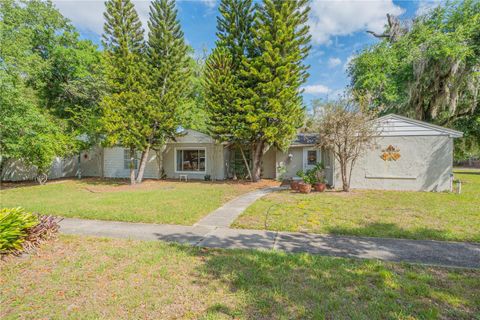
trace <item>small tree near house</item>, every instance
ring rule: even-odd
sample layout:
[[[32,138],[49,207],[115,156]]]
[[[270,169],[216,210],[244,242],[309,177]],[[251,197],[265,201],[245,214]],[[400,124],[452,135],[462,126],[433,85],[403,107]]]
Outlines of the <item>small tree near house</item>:
[[[358,159],[367,148],[372,148],[375,144],[375,138],[378,134],[377,129],[373,122],[374,114],[364,111],[351,99],[341,99],[338,101],[325,104],[322,112],[316,120],[316,130],[319,134],[319,141],[318,146],[332,151],[339,164],[342,181],[342,190],[348,192],[350,189],[350,181],[353,169]]]
[[[150,149],[154,149],[158,157],[162,158],[166,140],[174,138],[181,123],[181,106],[185,101],[190,83],[190,58],[178,18],[174,0],[154,0],[151,4],[148,24],[149,28],[147,47],[147,61],[150,78],[149,87],[150,97],[152,97],[152,103],[143,115],[148,124],[149,130],[145,131],[146,143],[143,147],[141,158],[136,180],[137,184],[142,182]],[[160,176],[164,165],[160,163]],[[163,158],[158,161],[163,162]]]
[[[135,184],[135,168],[136,154],[138,150],[144,150],[151,127],[146,115],[152,108],[152,98],[149,94],[148,85],[147,67],[144,55],[145,49],[145,44],[143,36],[144,32],[138,15],[131,0],[110,0],[105,3],[106,10],[104,14],[105,21],[103,39],[105,76],[108,89],[100,104],[102,111],[101,123],[106,135],[105,145],[119,145],[129,149],[130,159],[129,167],[131,185]]]

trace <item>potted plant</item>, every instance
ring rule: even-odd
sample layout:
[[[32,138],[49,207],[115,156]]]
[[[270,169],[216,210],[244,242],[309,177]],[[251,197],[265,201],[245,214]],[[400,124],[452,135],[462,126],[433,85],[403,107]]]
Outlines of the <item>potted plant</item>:
[[[302,193],[310,193],[312,188],[312,185],[315,181],[315,176],[311,174],[311,173],[310,169],[305,172],[304,172],[300,170],[297,172],[297,176],[301,177],[303,181],[303,182],[298,183],[298,190]]]
[[[304,180],[298,187],[300,192],[305,193],[310,193],[312,186],[316,191],[323,192],[326,188],[324,173],[324,168],[323,163],[317,163],[314,167],[305,171],[299,170],[296,175],[300,177]]]
[[[311,192],[312,186],[312,184],[304,182],[300,182],[298,186],[298,190],[302,193],[303,193],[307,194]]]
[[[296,178],[291,178],[290,183],[290,188],[293,190],[298,191],[299,185],[301,181],[294,179]]]
[[[315,183],[314,184],[313,186],[315,191],[322,192],[324,192],[326,188],[326,183],[322,180],[323,181],[319,181]]]
[[[316,178],[316,180],[313,185],[315,191],[322,192],[324,192],[326,188],[324,169],[323,163],[317,163],[315,167],[312,169]]]

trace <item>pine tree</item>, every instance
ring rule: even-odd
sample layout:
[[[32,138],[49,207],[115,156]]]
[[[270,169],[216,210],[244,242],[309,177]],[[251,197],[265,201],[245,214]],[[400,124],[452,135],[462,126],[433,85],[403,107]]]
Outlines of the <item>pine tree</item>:
[[[219,6],[220,15],[217,19],[217,35],[216,48],[207,60],[204,80],[205,100],[209,117],[209,131],[212,136],[221,141],[228,141],[241,151],[244,159],[246,169],[251,172],[243,151],[244,145],[248,143],[245,118],[245,113],[242,107],[242,86],[245,84],[242,80],[240,73],[243,59],[249,59],[253,52],[252,34],[253,14],[252,0],[222,0]]]
[[[187,53],[188,49],[177,16],[174,0],[154,0],[150,6],[148,46],[147,50],[148,70],[150,76],[149,91],[153,101],[144,116],[151,130],[147,136],[147,144],[143,150],[136,182],[141,182],[150,148],[161,150],[166,139],[174,137],[180,124],[180,107],[188,92],[190,73],[190,58]],[[161,156],[161,151],[156,153]]]
[[[208,58],[206,62],[204,82],[205,98],[209,114],[209,121],[208,123],[210,132],[213,133],[214,138],[226,140],[234,134],[235,118],[235,107],[237,103],[237,79],[235,74],[233,56],[224,48],[220,47],[215,49]]]
[[[251,55],[253,49],[252,36],[252,27],[254,15],[252,0],[221,0],[219,7],[220,16],[217,17],[217,39],[216,46],[226,48],[232,56],[235,68],[239,68],[244,57]]]
[[[145,48],[141,23],[133,5],[130,0],[110,0],[105,3],[106,7],[103,40],[103,45],[105,49],[105,71],[107,84],[109,92],[100,103],[103,113],[101,121],[106,134],[106,144],[111,145],[120,145],[130,150],[130,178],[131,184],[135,184],[135,167],[137,150],[142,150],[147,143],[146,138],[151,130],[148,123],[144,117],[151,102],[147,88],[148,81],[144,56]]]
[[[252,145],[253,163],[253,179],[257,181],[260,177],[262,156],[269,146],[275,146],[283,150],[287,148],[290,142],[303,122],[304,110],[300,87],[308,78],[307,67],[303,62],[308,53],[310,37],[307,23],[309,8],[307,4],[309,0],[264,0],[262,5],[257,10],[255,22],[253,26],[254,44],[257,54],[251,59],[244,59],[245,69],[242,73],[247,84],[243,89],[243,107],[250,130],[250,141]]]

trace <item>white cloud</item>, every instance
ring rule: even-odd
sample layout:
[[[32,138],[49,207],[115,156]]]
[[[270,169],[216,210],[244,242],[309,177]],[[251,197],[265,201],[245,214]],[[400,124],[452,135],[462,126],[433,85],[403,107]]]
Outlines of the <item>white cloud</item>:
[[[307,85],[301,88],[304,90],[304,93],[315,95],[324,94],[331,92],[331,90],[329,87],[319,84],[315,84],[317,85]]]
[[[437,7],[442,4],[443,0],[420,0],[418,3],[417,11],[416,12],[416,16],[422,15],[427,13],[431,10]]]
[[[210,8],[214,8],[216,5],[216,0],[200,0],[200,2],[201,2],[206,5],[206,6]]]
[[[342,62],[340,58],[330,58],[328,61],[328,66],[332,68],[337,66],[341,64],[341,62]]]
[[[394,4],[392,0],[331,0],[327,1],[323,0],[312,0],[311,5],[311,12],[309,22],[312,39],[315,43],[324,44],[330,44],[332,37],[349,35],[359,31],[371,30],[377,32],[383,31],[386,20],[386,14],[401,15],[404,11],[402,8]]]
[[[344,70],[347,70],[351,62],[351,61],[357,56],[353,54],[348,57],[347,58],[343,66]]]
[[[317,48],[312,48],[309,54],[310,56],[315,57],[320,57],[324,55],[325,53],[326,52]]]
[[[103,26],[104,22],[103,13],[105,8],[104,5],[105,0],[53,0],[53,2],[63,15],[71,20],[73,24],[79,28],[92,32],[99,35],[103,33]],[[149,11],[150,1],[138,1],[132,0],[145,30],[147,29],[147,24]],[[216,0],[199,0],[209,9],[215,8]]]

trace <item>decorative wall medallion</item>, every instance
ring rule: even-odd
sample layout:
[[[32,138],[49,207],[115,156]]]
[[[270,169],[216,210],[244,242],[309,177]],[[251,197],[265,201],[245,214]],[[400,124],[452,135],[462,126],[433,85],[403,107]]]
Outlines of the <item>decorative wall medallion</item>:
[[[394,161],[398,160],[401,156],[399,152],[400,152],[400,149],[393,147],[395,146],[389,145],[387,148],[382,150],[381,159],[385,161]]]

